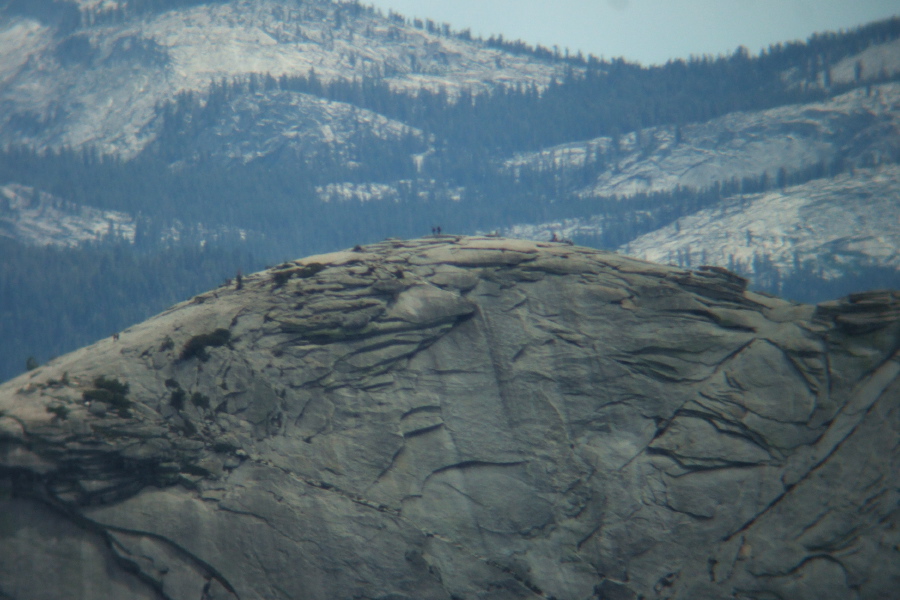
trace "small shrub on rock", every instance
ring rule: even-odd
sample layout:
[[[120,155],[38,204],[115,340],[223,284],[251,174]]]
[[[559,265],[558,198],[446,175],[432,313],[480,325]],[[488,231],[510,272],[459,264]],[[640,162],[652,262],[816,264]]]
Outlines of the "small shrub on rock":
[[[127,383],[123,383],[114,378],[107,378],[104,376],[95,377],[94,384],[95,388],[107,390],[116,395],[124,397],[129,393],[129,386]]]
[[[47,412],[53,414],[60,419],[65,420],[68,416],[69,410],[66,406],[62,405],[52,405],[46,407]]]
[[[198,430],[196,426],[188,419],[184,417],[183,422],[183,429],[186,435],[193,436],[197,434]]]
[[[210,404],[210,400],[209,397],[199,392],[194,392],[191,397],[191,402],[199,408],[208,408]]]
[[[311,277],[325,269],[325,265],[318,263],[310,263],[310,264],[295,268],[279,271],[274,273],[273,278],[275,283],[275,287],[282,287],[291,277],[296,276],[302,279]]]
[[[307,278],[311,277],[325,269],[325,265],[318,263],[311,263],[296,270],[296,275],[300,278]]]
[[[177,410],[182,410],[184,406],[184,402],[186,394],[182,389],[179,388],[172,391],[170,398],[170,405]]]
[[[273,279],[276,287],[280,287],[284,285],[290,278],[293,271],[287,270],[285,271],[278,271],[273,275]]]
[[[209,355],[205,348],[212,347],[219,347],[225,345],[230,341],[231,337],[230,331],[220,328],[211,333],[198,335],[193,337],[185,343],[179,358],[183,361],[196,357],[204,363],[209,359]]]
[[[128,410],[133,403],[126,397],[129,392],[129,385],[114,378],[107,378],[104,376],[98,376],[93,383],[95,388],[86,390],[82,394],[84,401],[98,401],[103,402],[118,410],[119,414],[124,417],[130,414]]]

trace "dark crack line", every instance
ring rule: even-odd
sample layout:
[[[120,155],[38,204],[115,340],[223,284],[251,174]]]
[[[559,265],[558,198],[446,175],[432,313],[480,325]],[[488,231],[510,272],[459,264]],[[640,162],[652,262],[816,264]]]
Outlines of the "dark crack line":
[[[775,574],[762,574],[758,576],[769,579],[788,577],[796,574],[810,562],[821,559],[832,563],[840,567],[844,575],[846,584],[846,579],[849,574],[845,565],[840,560],[829,554],[825,553],[819,553],[807,556],[796,565],[786,572]],[[847,587],[850,589],[856,589],[848,584]]]
[[[454,491],[468,500],[475,505],[483,508],[484,504],[476,499],[470,494],[460,489],[456,486],[449,482],[443,482],[443,486],[444,485]],[[492,531],[482,527],[476,520],[476,526],[480,529]]]
[[[672,451],[665,449],[650,447],[645,450],[650,454],[654,454],[660,456],[665,456],[671,459],[688,472],[683,475],[671,476],[676,479],[685,475],[697,472],[702,472],[726,469],[740,469],[757,468],[766,464],[765,462],[745,462],[716,458],[706,459],[680,455]],[[700,464],[685,462],[683,461],[708,461],[709,464]]]
[[[665,508],[673,512],[686,515],[690,517],[699,521],[711,521],[714,517],[714,516],[698,514],[685,509],[680,509],[673,506],[666,501],[664,505]]]
[[[444,423],[437,423],[432,425],[423,427],[418,429],[412,430],[402,434],[403,438],[408,439],[420,436],[435,431],[440,428],[444,427]]]
[[[632,361],[624,357],[612,357],[614,361],[623,366],[633,373],[639,375],[658,381],[666,383],[681,383],[685,381],[693,381],[686,378],[678,376],[678,370],[664,363],[648,360],[642,361],[636,360]]]
[[[443,466],[431,472],[423,481],[423,487],[431,477],[447,471],[456,470],[462,470],[475,467],[497,466],[502,467],[507,467],[520,466],[529,462],[524,460],[520,461],[500,462],[484,461],[470,460]]]
[[[822,359],[824,352],[817,354],[799,354],[795,357],[791,352],[787,351],[769,340],[767,340],[782,351],[794,369],[798,373],[805,383],[810,392],[816,396],[823,390],[819,389],[822,382],[815,379],[813,373],[804,366],[800,359]],[[822,375],[824,376],[827,368],[823,362]]]
[[[581,551],[582,546],[601,530],[603,526],[602,522],[599,524],[586,535],[579,540],[576,544],[576,550]]]
[[[880,490],[866,498],[860,503],[860,509],[863,514],[869,514],[869,513],[877,510],[877,502],[889,493],[890,486],[885,486],[885,489]],[[869,490],[873,487],[884,482],[884,477],[880,476],[871,486],[867,486],[864,490]]]
[[[742,533],[747,530],[760,518],[772,509],[791,493],[792,490],[808,479],[819,469],[827,463],[834,454],[838,452],[846,441],[855,433],[884,395],[884,391],[888,388],[893,381],[886,383],[876,398],[845,436],[839,440],[825,456],[817,462],[799,479],[793,484],[786,487],[784,491],[778,496],[759,513],[749,520],[737,530],[723,538],[725,542],[730,541],[736,535]],[[845,406],[853,401],[852,397]]]
[[[281,467],[274,467],[300,482],[314,488],[335,493],[347,500],[361,506],[384,513],[390,514],[394,518],[407,524],[427,538],[434,538],[448,544],[462,553],[490,567],[509,575],[521,585],[533,593],[548,600],[553,600],[533,583],[492,559],[487,557],[481,556],[458,543],[442,536],[437,533],[423,530],[418,524],[403,516],[399,510],[372,502],[345,491],[327,482],[317,482],[303,478]],[[469,461],[487,465],[501,464],[505,466],[511,466],[525,463],[479,463],[475,461]],[[466,463],[459,463],[455,465],[451,465],[438,470],[442,471],[457,467]]]
[[[470,319],[472,315],[463,315],[463,316],[445,320],[438,324],[433,324],[426,327],[418,328],[410,331],[421,332],[424,337],[421,340],[397,343],[395,336],[391,335],[391,339],[377,344],[349,352],[338,359],[338,361],[347,361],[354,356],[394,346],[402,345],[411,346],[409,350],[397,356],[384,359],[368,367],[371,371],[381,368],[386,370],[401,360],[410,359],[428,348],[455,328]]]
[[[615,471],[622,472],[643,454],[652,449],[652,444],[666,432],[672,423],[679,414],[686,414],[692,411],[685,411],[684,407],[694,399],[687,399],[673,412],[672,416],[660,423],[656,432],[646,445],[622,466]],[[738,355],[752,344],[752,340],[743,344],[723,359],[710,376],[704,379],[705,381],[710,379],[724,369],[727,362],[732,358]],[[768,446],[768,444],[756,442],[756,444],[767,451],[771,455],[771,451]],[[717,398],[712,398],[701,393],[699,395],[713,401],[719,401]],[[672,459],[679,463],[680,466],[687,468],[673,455],[669,455]],[[737,405],[736,403],[725,400],[720,401]],[[755,462],[749,466],[756,466]],[[754,441],[752,437],[749,440]]]
[[[342,489],[330,483],[320,480],[313,480],[302,477],[282,467],[267,464],[255,461],[257,465],[267,468],[275,468],[293,479],[306,485],[320,490],[332,492],[355,504],[383,513],[392,515],[394,517],[401,517],[399,510],[389,506],[371,501],[359,495]]]
[[[396,450],[391,459],[389,463],[379,474],[375,479],[371,485],[367,488],[367,492],[381,481],[394,466],[397,460],[400,456],[406,449],[405,442]],[[403,436],[404,438],[407,436]]]
[[[154,539],[168,545],[208,574],[216,579],[239,600],[240,596],[225,576],[212,566],[178,544],[167,538],[158,534],[98,523],[84,515],[65,505],[51,496],[44,490],[34,490],[25,496],[48,507],[50,510],[59,514],[84,530],[95,533],[105,541],[115,561],[121,564],[122,568],[130,572],[136,572],[137,577],[147,584],[164,598],[171,600],[163,591],[159,583],[148,576],[133,562],[120,555],[115,548],[123,548],[113,537],[110,532],[118,532],[131,535],[144,536]]]
[[[819,524],[828,516],[833,512],[827,508],[829,507],[823,507],[823,512],[817,516],[813,522],[806,525],[802,528],[798,536],[798,538],[802,537],[805,533],[813,529]]]
[[[408,410],[401,415],[400,418],[401,421],[415,414],[423,412],[441,412],[441,406],[437,405],[423,405]]]
[[[104,534],[110,544],[116,543],[107,532],[118,532],[131,535],[143,536],[154,539],[170,546],[178,551],[178,553],[187,558],[195,564],[199,566],[218,581],[239,600],[240,596],[232,585],[223,574],[210,564],[200,558],[179,544],[164,536],[155,533],[139,530],[101,524],[79,514],[81,518],[99,528]]]
[[[700,391],[698,396],[712,402],[731,405],[737,407],[762,419],[784,425],[804,426],[806,422],[780,419],[770,416],[764,415],[750,408],[739,402],[725,396],[712,396],[707,393]],[[729,377],[727,380],[732,389],[742,392],[748,391],[739,385]],[[723,418],[724,422],[734,423],[743,427],[743,425]],[[715,410],[705,405],[702,405],[710,410]]]
[[[842,552],[851,547],[859,541],[859,536],[862,526],[856,526],[838,538],[828,543],[818,545],[806,546],[807,551],[815,552],[820,554],[824,553],[830,555]]]
[[[760,435],[750,429],[740,421],[730,421],[721,416],[688,409],[681,409],[675,415],[701,419],[707,422],[715,428],[721,435],[735,438],[752,443],[772,456],[772,449]],[[723,429],[717,423],[732,425],[737,428],[740,432]],[[701,393],[700,395],[704,397],[708,397]]]
[[[493,377],[496,388],[497,394],[501,401],[504,415],[515,414],[515,408],[507,390],[505,384],[509,379],[503,366],[502,360],[498,355],[497,349],[501,346],[495,342],[499,341],[495,337],[490,323],[486,316],[481,310],[477,310],[475,314],[480,319],[491,364],[491,369],[493,373]],[[512,429],[508,419],[506,420],[507,431]]]

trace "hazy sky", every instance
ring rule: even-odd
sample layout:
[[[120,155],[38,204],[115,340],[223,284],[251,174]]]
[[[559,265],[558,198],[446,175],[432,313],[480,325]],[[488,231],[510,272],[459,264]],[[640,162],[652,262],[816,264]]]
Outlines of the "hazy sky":
[[[365,4],[373,4],[386,12],[391,9],[407,17],[429,18],[439,23],[447,22],[456,30],[470,28],[474,34],[486,37],[495,34],[549,47],[554,46],[610,58],[621,56],[647,64],[663,63],[670,58],[686,58],[691,55],[730,53],[741,44],[754,53],[774,42],[805,39],[813,33],[851,28],[868,22],[900,14],[900,2],[896,0],[361,0]]]

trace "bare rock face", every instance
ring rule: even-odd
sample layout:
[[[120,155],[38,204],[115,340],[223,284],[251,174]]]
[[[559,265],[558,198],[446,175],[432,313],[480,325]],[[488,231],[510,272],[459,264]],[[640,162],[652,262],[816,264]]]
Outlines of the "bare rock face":
[[[691,272],[562,244],[442,236],[415,241],[394,241],[288,263],[202,295],[141,324],[0,386],[0,598],[377,599],[887,598],[900,589],[900,293],[876,292],[814,307],[747,292],[743,280],[717,267]]]

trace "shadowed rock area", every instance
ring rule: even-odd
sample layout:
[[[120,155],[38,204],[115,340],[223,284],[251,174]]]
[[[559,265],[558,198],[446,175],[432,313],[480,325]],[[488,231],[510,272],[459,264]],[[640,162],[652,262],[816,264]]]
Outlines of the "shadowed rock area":
[[[872,292],[813,307],[746,291],[743,279],[716,267],[690,272],[569,245],[490,238],[441,236],[411,241],[395,240],[287,263],[203,294],[148,321],[12,380],[0,388],[0,599],[117,598],[190,600],[313,599],[766,599],[887,598],[900,589],[900,353],[900,292]]]

